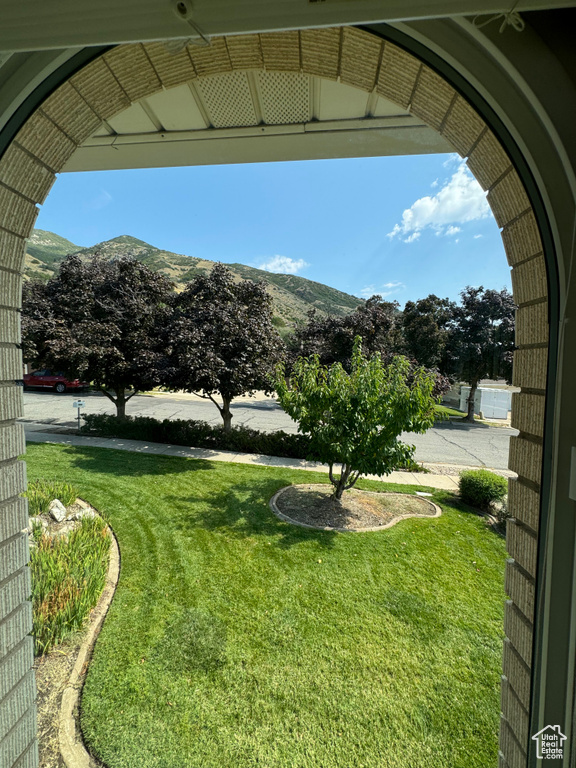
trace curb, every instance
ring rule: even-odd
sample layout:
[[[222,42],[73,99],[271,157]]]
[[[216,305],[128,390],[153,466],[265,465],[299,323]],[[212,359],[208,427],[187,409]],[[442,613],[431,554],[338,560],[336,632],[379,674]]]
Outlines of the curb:
[[[326,526],[317,526],[294,520],[280,511],[276,502],[280,495],[287,490],[296,486],[291,485],[280,489],[270,500],[269,505],[275,516],[281,520],[290,524],[309,529],[345,533],[354,533],[375,532],[387,529],[399,522],[411,518],[425,518],[432,519],[440,517],[442,513],[441,507],[425,498],[420,500],[433,507],[435,511],[435,515],[427,515],[414,513],[407,515],[395,517],[385,525],[356,529],[345,528]],[[405,494],[385,492],[387,496],[404,496]],[[325,488],[326,486],[322,484],[317,484],[321,487]],[[364,491],[367,493],[378,493],[376,492]]]
[[[59,719],[59,743],[61,755],[67,768],[92,768],[95,764],[84,746],[82,735],[79,725],[78,708],[82,689],[92,651],[115,592],[120,572],[120,552],[114,532],[107,526],[111,538],[110,557],[105,586],[98,602],[92,613],[87,633],[81,647],[73,669],[62,695]]]

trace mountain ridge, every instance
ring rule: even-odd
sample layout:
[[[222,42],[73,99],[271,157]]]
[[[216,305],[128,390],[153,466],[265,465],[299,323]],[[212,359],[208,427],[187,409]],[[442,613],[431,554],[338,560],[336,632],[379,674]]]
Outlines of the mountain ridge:
[[[69,255],[75,254],[88,258],[97,254],[109,259],[124,257],[136,258],[153,270],[163,274],[174,282],[177,290],[182,290],[196,274],[208,274],[216,262],[163,250],[130,235],[121,235],[88,247],[81,247],[54,233],[44,230],[34,230],[27,246],[24,272],[27,279],[47,280],[58,272],[60,263]],[[281,331],[305,322],[309,311],[313,309],[320,315],[332,314],[342,316],[354,310],[363,300],[316,281],[295,275],[270,272],[238,263],[225,264],[232,272],[236,280],[247,279],[266,282],[268,291],[272,297],[275,324]]]

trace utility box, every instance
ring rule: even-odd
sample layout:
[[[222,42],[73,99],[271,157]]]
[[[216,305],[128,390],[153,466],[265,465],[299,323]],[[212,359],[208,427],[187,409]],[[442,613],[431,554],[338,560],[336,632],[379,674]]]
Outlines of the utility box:
[[[505,389],[488,388],[480,387],[476,390],[475,401],[475,406],[474,410],[475,414],[482,413],[485,418],[506,419],[511,408],[512,391]],[[462,385],[460,393],[460,410],[467,412],[467,402],[471,387]]]

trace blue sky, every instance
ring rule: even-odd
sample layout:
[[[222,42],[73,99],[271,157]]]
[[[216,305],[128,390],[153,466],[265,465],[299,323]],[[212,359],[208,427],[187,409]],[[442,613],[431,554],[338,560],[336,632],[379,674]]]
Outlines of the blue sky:
[[[126,233],[163,249],[215,261],[242,263],[274,271],[298,274],[361,297],[378,293],[401,304],[434,293],[454,299],[465,285],[481,285],[499,290],[511,284],[499,230],[487,206],[484,194],[456,155],[426,155],[422,156],[371,158],[61,174],[40,213],[35,227],[55,232],[85,247]]]

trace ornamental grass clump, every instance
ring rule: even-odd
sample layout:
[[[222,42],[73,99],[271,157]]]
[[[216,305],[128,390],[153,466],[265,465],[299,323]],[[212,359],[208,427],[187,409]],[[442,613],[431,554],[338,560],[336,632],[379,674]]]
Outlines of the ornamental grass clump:
[[[68,538],[44,534],[37,537],[37,546],[31,552],[30,565],[32,584],[33,628],[36,655],[44,654],[74,632],[82,628],[83,624],[91,609],[95,606],[104,587],[107,573],[110,538],[105,522],[100,518],[83,518],[78,528],[71,532]]]
[[[41,479],[30,482],[24,496],[28,498],[29,512],[30,517],[48,513],[49,504],[55,499],[59,499],[65,507],[73,504],[77,496],[77,489],[70,484],[65,482],[52,481]]]
[[[461,499],[468,504],[485,511],[491,508],[492,505],[503,500],[507,494],[508,484],[506,478],[484,469],[477,470],[469,470],[461,472],[459,483],[459,491]]]

